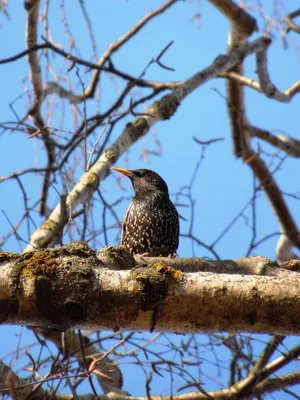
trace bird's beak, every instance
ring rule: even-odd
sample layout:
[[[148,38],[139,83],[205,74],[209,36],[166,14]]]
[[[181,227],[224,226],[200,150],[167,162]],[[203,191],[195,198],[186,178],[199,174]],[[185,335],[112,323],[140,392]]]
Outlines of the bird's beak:
[[[123,174],[124,175],[129,176],[127,177],[132,177],[135,175],[132,172],[132,171],[121,168],[114,167],[109,169],[114,170]]]

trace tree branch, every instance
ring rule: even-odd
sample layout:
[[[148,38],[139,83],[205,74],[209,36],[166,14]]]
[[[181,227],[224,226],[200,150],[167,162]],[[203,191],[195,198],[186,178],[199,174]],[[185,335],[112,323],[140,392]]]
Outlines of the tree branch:
[[[22,324],[62,330],[76,327],[80,329],[147,330],[186,332],[241,331],[280,334],[300,334],[300,297],[299,274],[281,269],[277,263],[262,257],[255,257],[231,261],[207,261],[200,259],[134,258],[122,248],[109,246],[99,253],[99,257],[85,244],[81,242],[55,249],[49,249],[17,255],[1,252],[0,285],[1,305],[0,312],[1,322],[9,324]]]
[[[234,1],[230,0],[209,0],[211,4],[218,8],[221,13],[227,17],[234,26],[236,31],[240,36],[247,37],[251,36],[253,32],[258,31],[256,20],[241,7],[237,5]]]
[[[274,99],[278,101],[286,103],[290,102],[294,95],[300,91],[300,80],[295,83],[292,87],[285,92],[280,92],[272,82],[270,78],[267,66],[267,55],[266,50],[263,50],[259,52],[258,51],[256,60],[257,60],[256,67],[257,65],[257,72],[261,89],[267,97]]]
[[[263,140],[277,148],[283,151],[287,154],[293,157],[298,158],[300,157],[300,141],[288,136],[280,135],[276,135],[272,134],[268,131],[251,125],[249,125],[247,129],[251,137],[256,137]]]
[[[263,93],[263,90],[259,82],[253,79],[247,77],[239,73],[233,72],[234,71],[230,71],[228,72],[223,72],[218,76],[220,77],[227,78],[227,79],[236,81],[242,84],[243,85],[253,89],[259,92]],[[283,92],[282,93],[283,99],[284,97],[284,102],[289,102],[300,90],[300,81],[296,81],[293,85]],[[279,101],[283,101],[279,97],[279,95],[277,99],[277,94],[273,94],[272,98]],[[270,82],[270,86],[271,85],[275,86]]]
[[[284,21],[288,27],[287,31],[291,30],[299,34],[300,34],[300,26],[294,23],[294,19],[300,16],[300,8],[288,14],[287,15],[284,20]]]
[[[43,138],[47,154],[47,167],[44,176],[40,204],[40,213],[43,217],[46,213],[46,208],[52,170],[55,160],[55,147],[52,141],[49,139],[50,133],[40,112],[41,103],[44,97],[44,86],[42,81],[41,70],[37,52],[29,52],[27,56],[30,72],[30,76],[32,84],[34,96],[34,103],[28,114],[32,119],[37,127]],[[37,0],[30,8],[27,13],[26,38],[26,45],[28,49],[37,46],[37,40],[38,18],[40,0]]]

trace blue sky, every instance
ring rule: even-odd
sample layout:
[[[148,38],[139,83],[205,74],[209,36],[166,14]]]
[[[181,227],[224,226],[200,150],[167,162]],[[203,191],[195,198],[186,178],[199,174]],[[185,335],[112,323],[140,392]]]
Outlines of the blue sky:
[[[196,164],[200,159],[202,147],[193,141],[193,135],[203,141],[215,138],[224,138],[207,148],[192,189],[195,206],[195,235],[206,244],[213,242],[250,200],[253,192],[253,175],[249,168],[233,156],[229,122],[226,109],[225,82],[220,78],[206,83],[183,101],[175,115],[170,120],[158,123],[144,139],[136,144],[115,164],[120,167],[155,169],[167,182],[171,193],[175,194],[182,187],[188,184]],[[206,1],[201,1],[201,27],[189,19],[198,11],[196,1],[182,1],[151,22],[117,54],[113,56],[113,61],[118,68],[136,76],[140,74],[151,59],[157,56],[170,41],[175,41],[163,57],[163,63],[174,68],[175,72],[165,70],[154,64],[147,69],[145,78],[160,81],[184,80],[208,65],[220,54],[226,52],[227,35],[229,24],[225,18]],[[163,3],[159,1],[128,1],[114,0],[110,2],[85,2],[91,19],[97,44],[98,55],[102,54],[111,42],[115,41],[148,12]],[[299,122],[300,96],[296,96],[288,105],[267,99],[261,94],[246,88],[246,100],[247,114],[250,122],[259,127],[299,138]],[[39,139],[28,139],[22,132],[0,133],[0,176],[33,166],[45,166],[45,155]],[[277,87],[284,91],[299,78],[299,39],[292,33],[288,38],[288,49],[283,49],[279,33],[273,29],[273,43],[268,52],[270,76]],[[23,58],[16,62],[0,66],[1,72],[1,88],[0,105],[2,121],[16,121],[9,105],[24,92],[23,80],[28,74],[27,59]],[[222,259],[244,257],[251,235],[251,211],[249,207],[215,248]],[[24,49],[24,34],[26,13],[23,8],[10,6],[8,10],[11,18],[9,22],[1,15],[0,43],[10,43],[1,47],[1,58],[8,57]],[[24,211],[22,199],[17,181],[0,183],[0,211],[4,210],[12,223],[16,223]],[[87,29],[78,10],[78,2],[67,3],[66,11],[71,30],[75,36],[81,57],[92,60],[92,52]],[[261,192],[257,199],[257,216],[258,238],[280,230],[265,195]],[[299,191],[298,164],[297,159],[288,159],[276,174],[280,186],[284,192],[294,193]],[[68,50],[68,41],[58,7],[50,2],[49,24],[53,41]],[[99,106],[103,111],[117,96],[116,83],[106,77],[101,82],[101,97]],[[27,189],[31,206],[36,201],[40,193],[41,177],[26,175],[22,180]],[[113,175],[100,184],[106,199],[112,202],[121,195]],[[274,258],[277,237],[273,237],[256,249],[256,254]],[[161,142],[162,157],[150,156],[148,164],[140,157],[143,146],[156,151],[155,137]],[[182,239],[179,248],[179,256],[193,256],[190,240]],[[252,55],[245,63],[246,76],[256,79],[255,59]],[[56,55],[52,61],[60,75],[64,76],[69,65]],[[297,224],[300,225],[299,202],[291,198],[287,200]],[[23,97],[13,104],[20,118],[24,115],[27,106]],[[187,234],[190,215],[189,209],[180,208],[179,212],[189,220],[182,223],[181,232]],[[9,225],[2,211],[0,217],[0,235],[4,235],[9,229]],[[21,251],[16,241],[13,237],[2,249],[9,251]],[[112,139],[117,138],[126,123],[133,121],[131,116],[116,126]],[[203,248],[195,246],[195,256],[213,256]],[[52,189],[50,196],[50,206],[54,207],[58,200],[57,193]],[[130,183],[124,180],[123,184],[127,190],[122,195],[129,198],[132,194]],[[72,116],[66,117],[64,129],[72,131]],[[123,200],[118,211],[121,218],[129,202]],[[95,101],[91,101],[86,105],[90,116],[95,110]],[[277,150],[261,142],[262,148],[271,155]],[[87,84],[89,78],[82,67],[79,72]],[[21,226],[19,233],[27,239],[26,226]],[[268,11],[272,16],[272,2],[264,1]],[[75,69],[68,74],[70,79],[76,79]],[[261,28],[264,23],[264,17],[257,17]],[[259,15],[253,1],[253,15]],[[82,169],[79,165],[75,175],[80,176]],[[0,334],[4,335],[7,328],[1,327]],[[37,225],[43,220],[36,215]],[[117,89],[122,88],[123,82],[118,82]],[[115,235],[111,235],[111,243],[115,243]],[[258,38],[259,34],[252,35],[251,40]],[[287,2],[286,7],[292,7],[291,2]],[[59,125],[59,117],[53,120]],[[94,145],[92,138],[88,145]],[[257,149],[255,141],[252,146]]]

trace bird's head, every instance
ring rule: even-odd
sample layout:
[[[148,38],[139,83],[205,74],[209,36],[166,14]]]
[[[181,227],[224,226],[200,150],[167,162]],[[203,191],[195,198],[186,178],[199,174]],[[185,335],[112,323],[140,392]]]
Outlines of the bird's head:
[[[148,169],[144,169],[128,170],[121,168],[111,168],[111,169],[121,173],[129,177],[131,181],[136,195],[144,194],[155,191],[159,190],[167,194],[168,194],[168,188],[166,183],[157,173],[153,171]]]

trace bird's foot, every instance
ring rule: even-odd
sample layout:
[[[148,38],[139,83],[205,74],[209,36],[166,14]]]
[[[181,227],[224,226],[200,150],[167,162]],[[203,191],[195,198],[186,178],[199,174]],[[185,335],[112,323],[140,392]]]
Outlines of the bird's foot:
[[[151,257],[151,254],[148,252],[147,252],[140,254],[136,254],[137,257],[143,257],[141,258],[146,257]]]
[[[147,252],[141,254],[137,254],[133,255],[141,261],[146,263],[146,262],[145,258],[147,257],[151,257],[151,254]]]
[[[169,254],[168,257],[171,258],[175,258],[179,257],[178,253],[171,253],[173,254]]]

